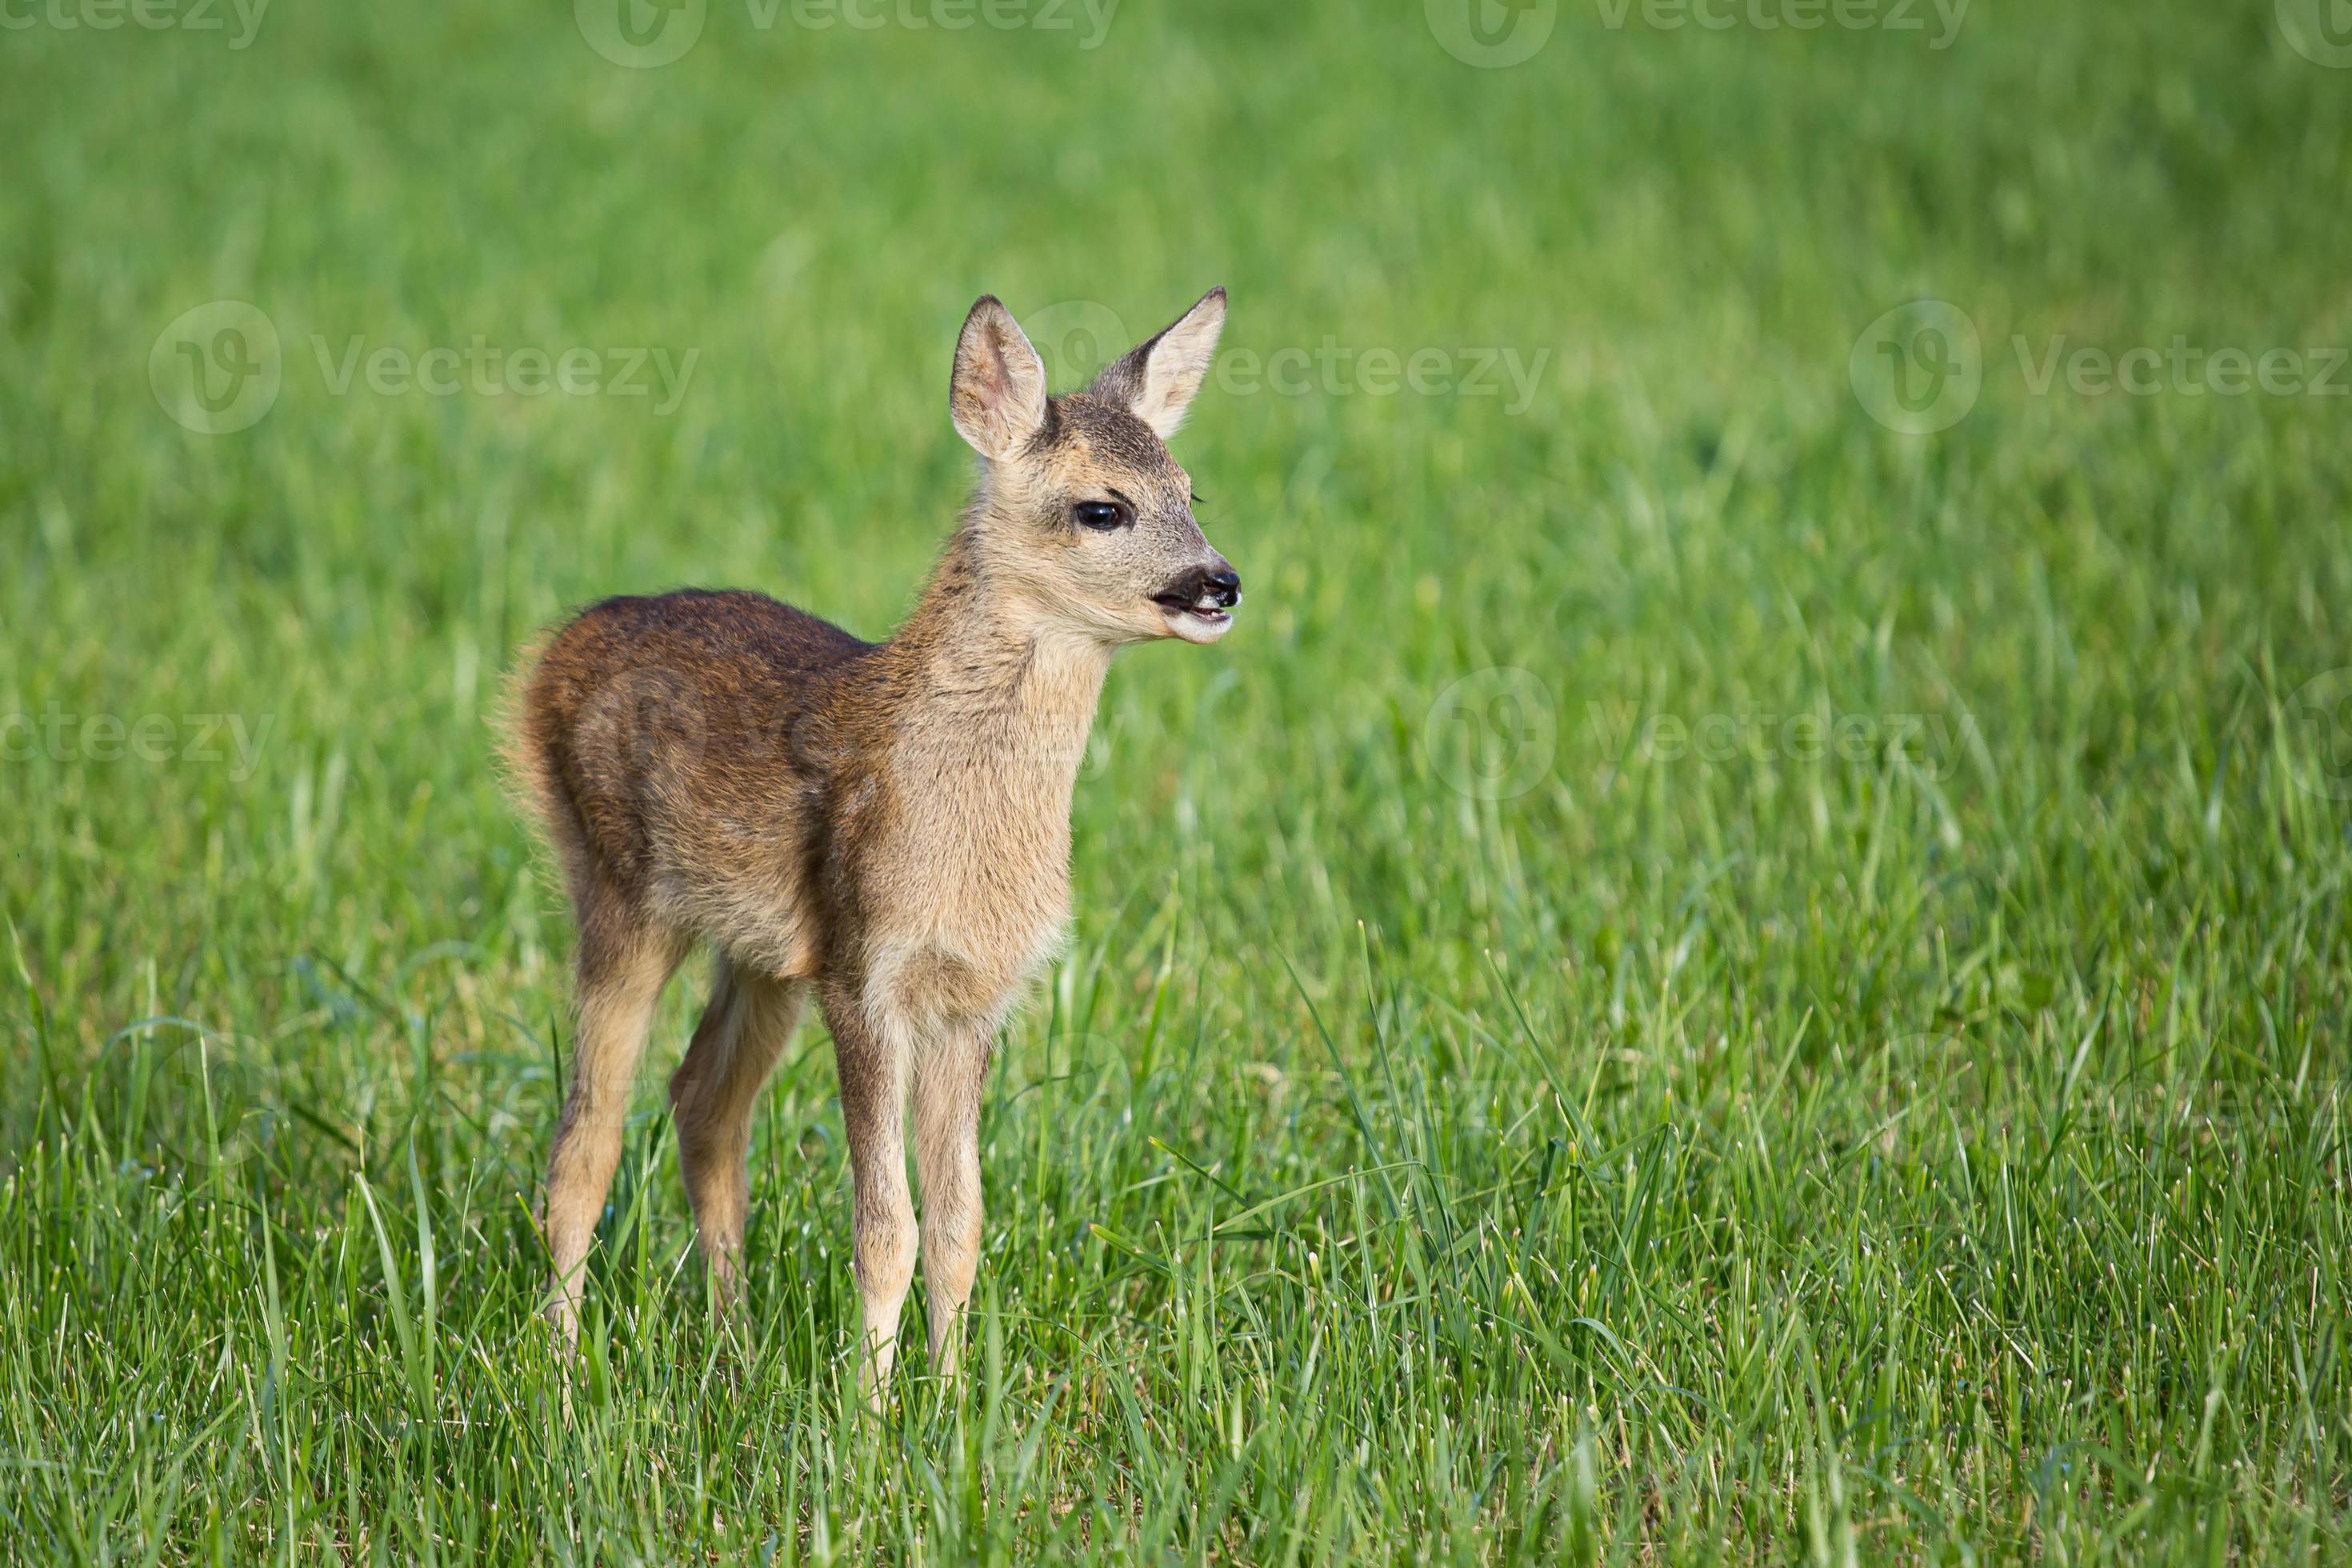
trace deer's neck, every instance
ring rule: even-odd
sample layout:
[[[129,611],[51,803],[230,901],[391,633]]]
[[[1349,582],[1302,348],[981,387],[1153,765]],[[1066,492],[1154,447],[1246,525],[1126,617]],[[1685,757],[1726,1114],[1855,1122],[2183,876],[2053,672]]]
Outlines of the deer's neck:
[[[895,639],[905,689],[897,728],[901,758],[928,770],[932,788],[977,788],[1004,805],[1059,813],[1066,824],[1072,788],[1084,755],[1113,650],[1097,639],[1074,633],[1037,609],[1017,583],[992,580],[991,568],[972,531],[967,527],[951,542],[913,616]]]

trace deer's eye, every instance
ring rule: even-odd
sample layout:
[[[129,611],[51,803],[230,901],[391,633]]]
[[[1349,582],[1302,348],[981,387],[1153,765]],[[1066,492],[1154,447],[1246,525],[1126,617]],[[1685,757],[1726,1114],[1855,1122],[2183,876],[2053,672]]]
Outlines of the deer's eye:
[[[1076,503],[1072,510],[1076,522],[1087,528],[1098,531],[1109,531],[1133,522],[1133,512],[1123,504],[1108,501],[1089,500]]]

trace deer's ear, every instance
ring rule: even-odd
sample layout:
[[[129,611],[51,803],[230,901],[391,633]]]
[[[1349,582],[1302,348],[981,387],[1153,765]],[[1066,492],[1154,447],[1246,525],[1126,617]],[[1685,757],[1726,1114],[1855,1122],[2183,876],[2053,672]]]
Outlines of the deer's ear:
[[[1222,287],[1213,289],[1175,323],[1105,369],[1090,390],[1094,395],[1127,407],[1165,440],[1175,435],[1212,365],[1226,314],[1226,292]]]
[[[957,431],[982,457],[997,461],[1011,456],[1044,426],[1047,413],[1045,370],[1038,353],[1006,309],[994,296],[983,296],[974,304],[962,329],[956,351],[950,393],[950,414]]]

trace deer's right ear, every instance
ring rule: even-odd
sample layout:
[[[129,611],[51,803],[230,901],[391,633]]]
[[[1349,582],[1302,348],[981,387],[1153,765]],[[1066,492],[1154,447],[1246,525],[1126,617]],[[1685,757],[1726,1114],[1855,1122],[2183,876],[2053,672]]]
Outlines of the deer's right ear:
[[[1040,356],[1004,306],[994,296],[982,296],[974,305],[961,331],[956,352],[950,393],[950,414],[957,431],[982,457],[999,461],[1013,455],[1044,426],[1047,415],[1046,374]]]

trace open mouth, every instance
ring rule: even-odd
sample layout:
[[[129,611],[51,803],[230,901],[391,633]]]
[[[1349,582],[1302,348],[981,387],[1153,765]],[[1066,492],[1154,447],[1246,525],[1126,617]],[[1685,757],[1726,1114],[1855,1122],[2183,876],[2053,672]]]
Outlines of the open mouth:
[[[1212,640],[1228,628],[1233,619],[1230,605],[1234,602],[1212,587],[1193,595],[1172,591],[1153,596],[1176,635],[1191,640]]]

